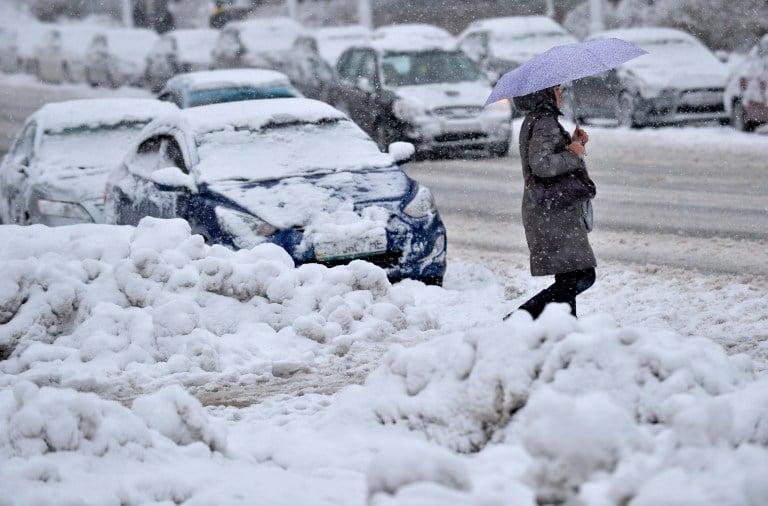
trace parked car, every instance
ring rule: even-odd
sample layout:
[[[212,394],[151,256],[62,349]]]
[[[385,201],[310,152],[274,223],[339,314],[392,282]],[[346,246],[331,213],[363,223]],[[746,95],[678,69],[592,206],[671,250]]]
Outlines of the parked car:
[[[103,192],[109,170],[121,159],[144,125],[158,115],[176,110],[175,106],[152,99],[85,99],[48,103],[27,118],[19,134],[0,165],[0,219],[2,223],[24,225],[38,223],[52,226],[103,221]]]
[[[44,33],[41,43],[36,47],[35,51],[37,78],[43,82],[60,83],[66,82],[75,83],[85,81],[85,56],[88,45],[93,37],[99,32],[99,28],[92,26],[63,25],[50,28]]]
[[[12,73],[21,72],[37,75],[37,57],[36,48],[40,43],[45,32],[49,29],[50,25],[39,23],[24,24],[21,30],[12,26],[5,26],[1,28],[2,33],[1,37],[5,42],[0,47],[0,66],[4,72]]]
[[[686,32],[668,28],[630,28],[600,32],[591,36],[587,40],[615,37],[629,41],[645,49],[648,53],[601,74],[576,80],[563,87],[564,97],[562,108],[565,115],[574,121],[581,122],[585,119],[598,117],[616,119],[619,125],[630,127],[709,120],[728,121],[723,102],[723,94],[728,72],[727,66],[697,39]]]
[[[479,150],[500,157],[508,152],[511,134],[511,109],[508,101],[501,101],[484,108],[484,104],[492,89],[491,84],[464,53],[453,48],[453,41],[416,37],[393,36],[376,38],[369,45],[350,48],[340,58],[337,67],[338,82],[332,94],[332,103],[345,112],[384,148],[393,141],[407,141],[415,144],[419,155],[444,154],[450,151]]]
[[[177,74],[211,69],[213,63],[211,51],[220,33],[216,30],[201,28],[199,29],[181,29],[173,30],[162,35],[151,48],[146,58],[145,81],[152,92],[156,93],[161,90],[168,80]]]
[[[222,29],[213,50],[214,68],[260,68],[276,70],[287,75],[294,85],[307,97],[327,100],[328,92],[334,80],[333,70],[319,54],[316,39],[296,21],[283,17],[274,17],[227,23]]]
[[[729,76],[726,84],[724,96],[724,105],[726,112],[729,116],[731,125],[735,128],[742,131],[752,131],[757,127],[768,122],[768,35],[765,35],[758,44],[753,47],[741,63],[736,66]]]
[[[103,86],[118,87],[124,85],[142,85],[145,75],[146,58],[150,50],[160,36],[152,30],[136,28],[112,28],[95,35],[89,44],[86,54],[86,81],[93,86]]]
[[[319,53],[332,68],[335,68],[336,63],[341,53],[349,47],[356,45],[367,43],[372,38],[372,31],[367,27],[360,25],[346,25],[342,26],[336,26],[316,28],[313,33],[317,41],[318,49]]]
[[[276,71],[263,69],[225,69],[223,70],[202,71],[183,74],[172,77],[158,95],[159,100],[172,102],[180,108],[186,108],[212,104],[246,100],[280,98],[304,97],[291,83],[286,75]]]
[[[106,197],[107,221],[118,224],[135,225],[145,216],[186,219],[194,233],[202,235],[208,242],[246,249],[268,241],[283,247],[298,264],[319,262],[330,266],[362,258],[384,268],[391,279],[412,278],[440,284],[446,267],[446,232],[429,190],[407,176],[398,166],[413,156],[413,145],[393,144],[389,153],[382,153],[371,139],[343,113],[324,103],[312,99],[292,98],[220,104],[185,109],[148,125],[123,163],[110,175]],[[333,144],[345,149],[329,149]]]
[[[474,20],[458,37],[458,45],[488,76],[493,83],[503,74],[521,65],[534,56],[543,52],[553,46],[577,42],[576,38],[550,17],[544,16],[508,16]]]

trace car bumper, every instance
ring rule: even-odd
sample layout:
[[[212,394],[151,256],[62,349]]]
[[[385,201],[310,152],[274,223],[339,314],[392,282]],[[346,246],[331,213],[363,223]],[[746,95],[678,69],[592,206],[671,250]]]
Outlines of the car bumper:
[[[509,142],[511,134],[511,122],[509,117],[489,119],[484,118],[448,119],[436,117],[423,117],[409,123],[404,132],[406,140],[413,143],[419,151],[428,151],[444,149],[483,149],[496,145]]]
[[[650,98],[639,98],[635,105],[636,118],[642,123],[674,123],[694,121],[719,120],[727,118],[727,115],[722,98],[723,94],[723,89],[710,89],[706,90],[690,90],[673,94]]]

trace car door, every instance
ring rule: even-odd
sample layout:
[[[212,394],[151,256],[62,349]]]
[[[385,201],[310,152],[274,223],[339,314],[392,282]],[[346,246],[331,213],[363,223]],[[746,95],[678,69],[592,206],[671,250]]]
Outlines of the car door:
[[[35,140],[37,128],[37,123],[33,121],[26,124],[6,156],[0,172],[0,217],[3,223],[25,224],[26,201],[25,196],[29,175],[31,174]]]

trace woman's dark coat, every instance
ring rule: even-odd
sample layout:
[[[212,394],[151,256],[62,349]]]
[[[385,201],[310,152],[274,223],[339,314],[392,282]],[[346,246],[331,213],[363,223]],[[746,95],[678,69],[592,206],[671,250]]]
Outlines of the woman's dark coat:
[[[551,208],[536,204],[529,191],[525,190],[523,195],[522,216],[527,241],[530,252],[530,266],[532,275],[537,276],[558,274],[595,267],[596,261],[589,242],[580,204],[565,208]],[[583,166],[584,161],[566,148],[572,141],[570,134],[560,125],[557,118],[559,114],[553,90],[546,89],[521,97],[515,97],[514,102],[517,108],[528,112],[522,126],[519,141],[524,180],[529,170],[535,175],[541,177],[552,177],[575,170]],[[531,138],[526,135],[530,126]]]

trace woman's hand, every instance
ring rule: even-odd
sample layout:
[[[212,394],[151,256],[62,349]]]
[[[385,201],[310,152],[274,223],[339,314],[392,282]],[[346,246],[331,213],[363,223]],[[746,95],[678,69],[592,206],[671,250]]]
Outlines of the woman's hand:
[[[572,152],[581,158],[583,158],[586,152],[584,145],[579,141],[574,141],[566,147],[567,150]]]
[[[582,129],[579,125],[576,125],[574,132],[572,137],[574,141],[579,141],[583,146],[589,141],[589,137],[586,131]]]

